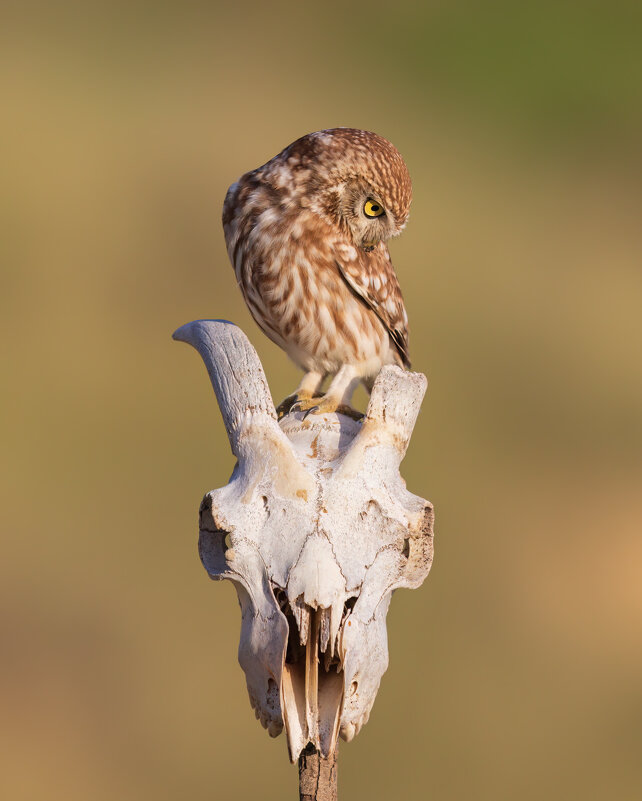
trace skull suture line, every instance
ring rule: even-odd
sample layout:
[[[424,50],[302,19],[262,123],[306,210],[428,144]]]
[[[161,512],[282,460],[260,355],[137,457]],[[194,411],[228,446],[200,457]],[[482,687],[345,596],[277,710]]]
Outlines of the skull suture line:
[[[259,719],[273,737],[286,728],[290,758],[293,762],[310,741],[326,757],[334,751],[338,735],[349,741],[367,720],[388,661],[386,618],[392,592],[399,587],[418,587],[429,572],[432,559],[432,505],[407,491],[399,471],[426,387],[426,377],[391,366],[383,368],[373,389],[366,417],[361,423],[337,414],[316,415],[290,414],[279,425],[259,358],[241,330],[225,321],[200,321],[181,327],[173,336],[194,346],[203,357],[215,389],[233,452],[239,459],[228,485],[207,494],[201,504],[199,550],[205,568],[213,579],[230,579],[236,587],[242,612],[239,660],[246,675],[249,698]]]

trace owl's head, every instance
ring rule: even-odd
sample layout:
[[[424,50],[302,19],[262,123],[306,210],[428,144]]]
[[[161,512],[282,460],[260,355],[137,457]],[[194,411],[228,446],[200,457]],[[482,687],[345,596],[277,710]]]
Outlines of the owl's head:
[[[287,149],[289,158],[300,159],[301,168],[309,172],[316,201],[313,206],[334,224],[339,226],[351,239],[355,246],[371,251],[377,244],[401,233],[408,219],[412,194],[411,181],[405,162],[395,147],[387,140],[372,132],[347,128],[336,128],[313,133],[301,138]]]

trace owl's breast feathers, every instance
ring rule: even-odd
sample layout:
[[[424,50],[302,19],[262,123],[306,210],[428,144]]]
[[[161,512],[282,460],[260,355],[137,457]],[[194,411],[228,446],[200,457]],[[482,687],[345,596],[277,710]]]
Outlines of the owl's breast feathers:
[[[366,373],[375,374],[383,363],[397,362],[409,368],[407,318],[400,289],[386,245],[382,242],[369,254],[355,247],[345,233],[311,208],[301,183],[304,169],[288,181],[284,165],[269,164],[245,175],[229,189],[224,203],[223,222],[227,248],[238,282],[251,313],[264,332],[303,368],[333,373],[344,363],[364,363]]]

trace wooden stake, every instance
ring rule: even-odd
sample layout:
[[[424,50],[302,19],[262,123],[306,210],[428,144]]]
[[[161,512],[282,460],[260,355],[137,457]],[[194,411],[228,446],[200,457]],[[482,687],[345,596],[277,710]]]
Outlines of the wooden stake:
[[[323,759],[318,751],[310,743],[301,754],[299,758],[299,791],[300,801],[337,801],[337,767],[338,745],[333,754],[327,759]]]

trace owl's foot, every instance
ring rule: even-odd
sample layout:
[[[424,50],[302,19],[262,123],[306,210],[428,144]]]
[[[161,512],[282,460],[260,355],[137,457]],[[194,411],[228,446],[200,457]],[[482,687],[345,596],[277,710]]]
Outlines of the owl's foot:
[[[290,408],[291,411],[301,411],[305,412],[304,419],[310,414],[326,414],[333,413],[342,414],[358,421],[362,419],[364,415],[346,404],[338,402],[336,398],[328,395],[320,397],[312,397],[308,399],[302,399],[294,402]]]
[[[324,374],[317,371],[311,370],[306,372],[297,389],[294,393],[286,397],[279,405],[276,410],[279,421],[290,412],[296,403],[303,402],[308,402],[314,397],[319,395],[324,378]]]
[[[306,402],[312,398],[312,394],[310,393],[298,391],[288,396],[276,407],[277,419],[280,420],[290,412],[296,404]]]

